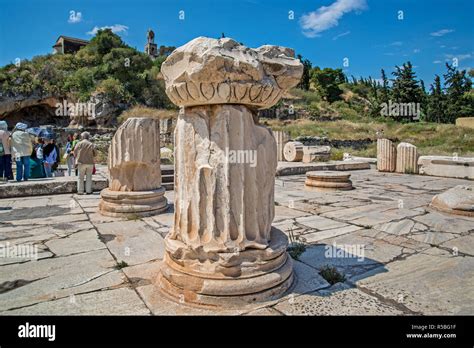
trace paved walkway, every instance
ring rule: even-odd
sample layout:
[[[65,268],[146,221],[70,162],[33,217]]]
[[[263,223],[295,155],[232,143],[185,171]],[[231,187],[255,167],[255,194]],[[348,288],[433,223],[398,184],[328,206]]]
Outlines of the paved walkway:
[[[355,190],[335,193],[309,191],[304,188],[304,175],[279,177],[276,181],[274,226],[278,227],[306,244],[306,250],[295,263],[296,283],[289,293],[279,300],[252,307],[222,311],[218,314],[308,315],[459,314],[474,314],[474,219],[444,214],[430,210],[427,205],[435,194],[455,185],[473,183],[465,180],[410,175],[384,174],[370,169],[351,172]],[[136,220],[128,220],[104,217],[97,213],[98,194],[83,196],[65,194],[61,195],[4,199],[0,200],[0,276],[0,314],[216,314],[208,310],[175,304],[162,297],[153,284],[164,252],[164,239],[172,223],[173,207],[164,215]],[[345,277],[345,281],[331,286],[318,272],[326,265],[332,265]],[[167,193],[168,200],[173,201],[173,191]]]

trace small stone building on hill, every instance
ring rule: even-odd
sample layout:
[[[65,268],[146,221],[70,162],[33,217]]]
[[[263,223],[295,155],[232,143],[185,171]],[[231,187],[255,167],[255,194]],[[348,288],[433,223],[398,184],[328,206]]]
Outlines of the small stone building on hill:
[[[89,42],[89,41],[81,39],[64,36],[60,35],[53,47],[54,53],[65,54],[69,54],[76,53],[81,47],[86,46]]]

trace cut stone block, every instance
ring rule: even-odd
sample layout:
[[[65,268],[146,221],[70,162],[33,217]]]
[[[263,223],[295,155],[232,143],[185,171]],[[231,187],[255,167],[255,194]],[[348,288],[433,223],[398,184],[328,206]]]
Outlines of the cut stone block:
[[[418,160],[420,174],[435,176],[455,178],[474,179],[474,158],[470,157],[442,156],[420,156]]]
[[[331,146],[304,146],[303,149],[303,160],[302,158],[303,163],[309,163],[319,161],[326,161],[330,159]]]

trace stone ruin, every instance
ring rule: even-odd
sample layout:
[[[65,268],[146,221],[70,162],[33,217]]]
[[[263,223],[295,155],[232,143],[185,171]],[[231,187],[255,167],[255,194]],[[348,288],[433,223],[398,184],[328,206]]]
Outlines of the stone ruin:
[[[109,187],[101,191],[101,199],[99,205],[99,210],[102,215],[117,217],[143,217],[157,214],[167,209],[167,201],[164,195],[165,189],[162,185],[160,162],[160,134],[159,121],[151,118],[129,118],[120,126],[113,137],[108,156],[109,182]]]
[[[277,162],[276,142],[270,130],[258,124],[256,109],[268,108],[277,103],[285,92],[299,82],[304,68],[291,49],[275,46],[265,46],[255,49],[248,48],[229,38],[215,39],[200,37],[173,51],[161,67],[166,85],[166,92],[172,102],[181,107],[175,130],[175,202],[174,225],[165,240],[166,248],[164,259],[157,281],[162,292],[180,303],[220,306],[232,306],[277,297],[289,288],[293,280],[292,262],[286,251],[288,240],[282,231],[271,226],[274,216],[274,185]],[[255,158],[255,162],[239,160]],[[241,153],[248,156],[233,156]]]

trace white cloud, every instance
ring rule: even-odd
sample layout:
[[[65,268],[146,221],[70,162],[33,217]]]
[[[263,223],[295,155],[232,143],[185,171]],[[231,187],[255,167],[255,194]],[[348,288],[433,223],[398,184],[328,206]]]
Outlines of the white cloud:
[[[129,27],[121,24],[116,24],[111,26],[107,26],[99,27],[95,26],[91,31],[87,32],[88,35],[96,35],[99,30],[107,29],[111,29],[112,32],[117,33],[127,33]]]
[[[461,54],[457,55],[453,54],[445,54],[446,59],[448,60],[456,58],[459,62],[460,61],[474,57],[469,53],[466,54]]]
[[[435,60],[434,62],[433,60],[433,64],[440,64],[443,62],[439,60]]]
[[[334,37],[333,36],[333,40],[336,40],[342,37],[349,35],[351,33],[350,31],[346,31],[346,32],[339,34]]]
[[[417,48],[416,47],[413,51],[413,53],[420,53],[421,51],[421,49]]]
[[[453,32],[456,30],[450,29],[441,29],[441,30],[434,32],[430,33],[431,36],[440,37]]]
[[[315,37],[320,36],[320,33],[338,25],[340,20],[344,14],[354,11],[361,11],[367,9],[367,5],[366,0],[337,0],[329,6],[323,6],[315,11],[303,14],[300,20],[300,24],[303,30],[303,34],[308,37]]]
[[[69,16],[68,23],[69,23],[73,24],[78,23],[82,21],[82,14],[81,12],[77,12],[74,10],[70,10],[69,12]]]
[[[393,42],[387,46],[402,46],[403,44],[404,43],[400,41],[397,41]]]

